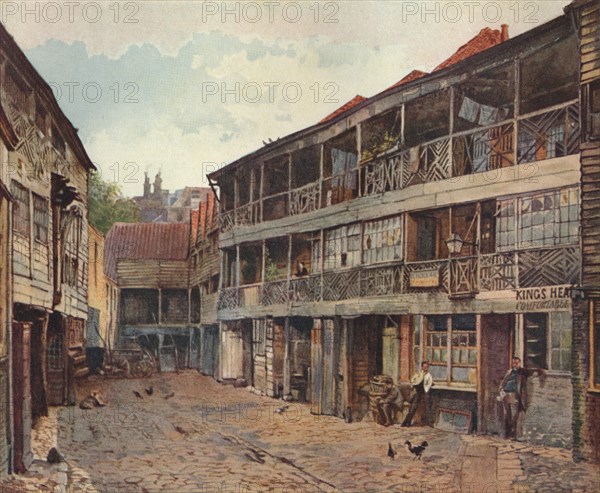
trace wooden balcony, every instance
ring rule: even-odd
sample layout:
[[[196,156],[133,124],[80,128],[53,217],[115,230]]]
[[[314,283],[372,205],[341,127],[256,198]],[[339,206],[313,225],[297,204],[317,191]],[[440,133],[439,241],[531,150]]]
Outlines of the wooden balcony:
[[[487,126],[455,133],[419,145],[411,149],[394,149],[359,164],[356,175],[343,175],[325,178],[262,199],[220,214],[221,232],[228,232],[235,226],[248,226],[271,220],[308,213],[359,197],[372,196],[403,189],[413,185],[437,181],[504,168],[520,164],[578,154],[580,146],[579,103],[575,100]],[[262,206],[263,215],[259,214]]]
[[[397,295],[425,293],[445,295],[452,299],[474,298],[480,292],[499,291],[530,287],[538,287],[579,283],[579,265],[580,251],[577,245],[494,253],[485,255],[419,262],[399,262],[377,266],[368,266],[296,278],[221,290],[218,305],[219,310],[256,306],[267,306],[294,303],[327,302]]]

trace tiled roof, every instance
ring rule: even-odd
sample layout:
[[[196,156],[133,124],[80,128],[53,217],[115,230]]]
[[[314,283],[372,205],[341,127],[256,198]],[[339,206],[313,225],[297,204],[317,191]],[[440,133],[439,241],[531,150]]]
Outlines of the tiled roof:
[[[198,221],[199,223],[200,210],[199,210],[201,206],[200,205],[198,210],[191,210],[190,216],[191,226],[191,235],[192,242],[193,244],[196,240],[198,235],[198,225],[199,227]]]
[[[187,259],[189,236],[189,225],[185,223],[115,223],[107,234],[105,242],[105,272],[111,279],[116,280],[116,268],[118,259],[128,259],[132,260],[143,259],[172,260],[183,260]]]
[[[324,123],[333,119],[352,108],[367,99],[363,96],[357,95],[351,100],[318,122],[320,123]]]
[[[493,30],[489,28],[484,28],[473,38],[464,45],[459,48],[454,54],[439,65],[434,70],[434,72],[441,70],[499,44],[509,38],[507,26],[503,26],[502,31],[498,30]]]
[[[428,73],[418,70],[413,70],[398,82],[387,89],[389,89],[411,82],[426,75],[428,75]]]

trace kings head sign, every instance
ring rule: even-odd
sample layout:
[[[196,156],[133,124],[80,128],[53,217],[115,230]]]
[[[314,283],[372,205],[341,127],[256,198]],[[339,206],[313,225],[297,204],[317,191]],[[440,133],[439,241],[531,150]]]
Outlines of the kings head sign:
[[[554,287],[524,288],[516,290],[516,311],[556,310],[567,309],[571,308],[571,286],[556,286]]]

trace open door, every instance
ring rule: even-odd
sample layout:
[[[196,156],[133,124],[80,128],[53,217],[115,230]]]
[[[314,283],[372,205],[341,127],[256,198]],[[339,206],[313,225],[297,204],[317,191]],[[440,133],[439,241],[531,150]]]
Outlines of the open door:
[[[514,334],[514,315],[481,315],[481,352],[480,356],[481,366],[479,388],[479,407],[478,432],[483,433],[500,433],[500,427],[497,396],[499,387],[505,373],[510,366],[513,332]]]

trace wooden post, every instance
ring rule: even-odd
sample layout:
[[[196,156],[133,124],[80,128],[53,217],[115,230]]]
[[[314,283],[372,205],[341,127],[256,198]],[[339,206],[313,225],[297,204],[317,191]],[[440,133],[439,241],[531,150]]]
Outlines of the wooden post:
[[[514,62],[515,74],[515,93],[514,97],[513,136],[513,157],[515,166],[519,164],[518,161],[518,118],[520,115],[520,81],[521,77],[520,70],[520,62],[518,58],[515,58]]]
[[[357,167],[356,171],[357,175],[358,191],[358,197],[362,197],[362,174],[360,171],[360,164],[362,152],[362,127],[361,123],[357,123],[356,128],[356,134],[357,158]]]
[[[162,322],[162,289],[160,288],[158,288],[158,313],[157,322],[159,326]]]
[[[290,395],[291,391],[291,364],[290,360],[291,354],[291,335],[290,318],[285,316],[284,329],[284,354],[283,377],[283,392],[284,396]]]

